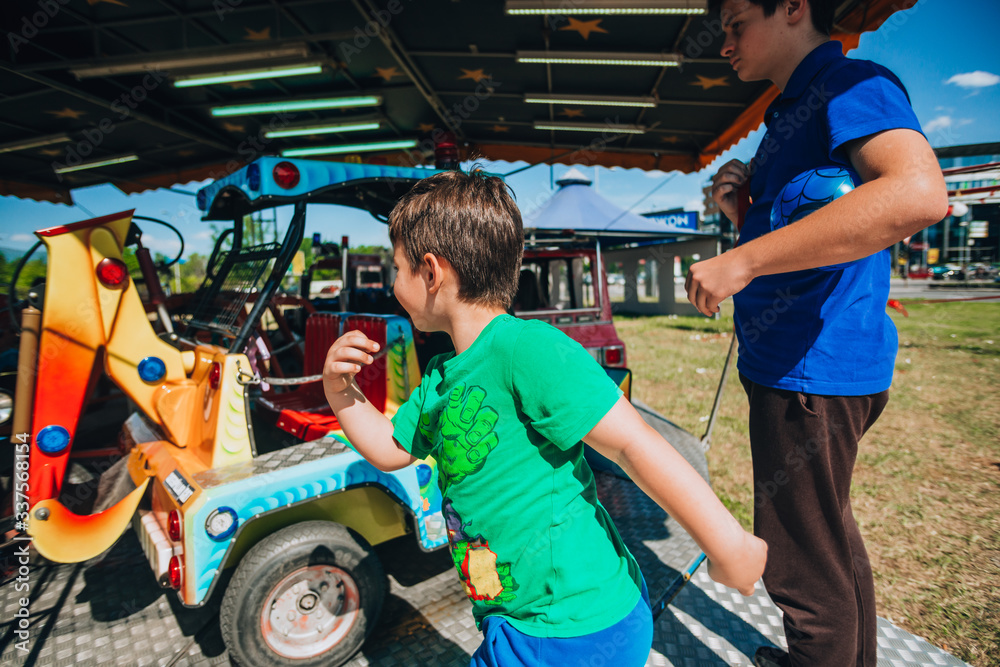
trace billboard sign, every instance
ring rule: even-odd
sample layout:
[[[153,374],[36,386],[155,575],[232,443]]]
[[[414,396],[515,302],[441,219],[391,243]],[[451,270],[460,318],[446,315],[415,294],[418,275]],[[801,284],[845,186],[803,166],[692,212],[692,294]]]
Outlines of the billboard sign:
[[[661,222],[665,225],[667,231],[697,231],[698,215],[697,211],[679,211],[681,212],[663,213],[657,213],[645,214],[644,217]]]

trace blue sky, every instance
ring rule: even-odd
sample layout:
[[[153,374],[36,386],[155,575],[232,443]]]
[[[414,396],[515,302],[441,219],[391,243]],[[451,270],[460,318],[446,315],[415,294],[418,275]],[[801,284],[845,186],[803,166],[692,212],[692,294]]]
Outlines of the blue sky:
[[[971,0],[959,3],[948,0],[919,0],[913,8],[895,14],[878,32],[865,34],[851,57],[873,59],[894,71],[907,87],[917,115],[933,147],[1000,141],[1000,49],[996,49],[996,26],[1000,24],[1000,4],[995,0]],[[0,197],[0,247],[26,249],[36,241],[33,230],[134,208],[137,214],[164,219],[179,228],[186,240],[185,254],[210,251],[211,228],[200,221],[193,197],[165,190],[126,196],[109,184],[73,191],[76,207]],[[749,159],[762,135],[758,129],[700,173],[688,174],[577,167],[593,179],[599,192],[619,206],[638,213],[680,207],[695,211],[701,208],[701,189],[718,167],[730,158]],[[307,235],[317,231],[333,241],[347,234],[353,245],[374,244],[389,245],[385,227],[364,213],[340,207],[310,207]],[[542,203],[551,193],[550,182],[570,169],[566,165],[544,166],[537,166],[508,178],[525,214]],[[143,225],[145,246],[173,257],[179,246],[167,229],[147,223]],[[498,162],[485,164],[490,171],[504,174],[527,164]],[[175,185],[176,190],[197,191],[201,183]]]

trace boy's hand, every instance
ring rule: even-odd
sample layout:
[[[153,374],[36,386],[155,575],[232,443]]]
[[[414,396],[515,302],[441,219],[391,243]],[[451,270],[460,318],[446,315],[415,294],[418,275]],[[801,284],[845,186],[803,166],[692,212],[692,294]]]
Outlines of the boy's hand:
[[[326,357],[323,370],[323,377],[324,389],[328,396],[340,394],[345,391],[353,384],[354,376],[361,371],[362,367],[373,363],[374,359],[373,355],[379,350],[379,345],[365,336],[362,332],[355,330],[348,332],[336,340],[329,350]]]
[[[749,168],[742,162],[735,159],[723,165],[713,178],[711,192],[713,198],[727,218],[735,223],[738,216],[738,206],[737,195],[739,188],[749,179]]]
[[[716,561],[709,559],[708,566],[709,576],[715,581],[731,588],[738,590],[743,596],[749,596],[753,594],[756,582],[760,579],[764,571],[768,549],[766,543],[762,540],[745,531],[742,531],[742,545],[739,549],[725,555],[724,559]]]

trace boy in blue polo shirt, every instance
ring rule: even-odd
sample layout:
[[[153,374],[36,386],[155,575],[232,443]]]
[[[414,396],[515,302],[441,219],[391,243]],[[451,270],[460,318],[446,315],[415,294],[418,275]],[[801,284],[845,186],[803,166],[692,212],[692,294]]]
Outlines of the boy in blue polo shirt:
[[[429,455],[435,456],[453,559],[485,640],[472,657],[472,667],[565,667],[590,664],[595,654],[617,667],[637,667],[646,663],[652,640],[651,610],[641,573],[596,494],[595,478],[583,457],[583,441],[619,465],[692,535],[708,556],[710,576],[749,595],[765,564],[766,546],[739,526],[697,472],[654,430],[648,426],[585,349],[558,330],[542,322],[516,319],[506,312],[516,292],[524,239],[521,217],[503,181],[477,173],[444,172],[420,181],[399,202],[388,219],[396,269],[395,295],[420,331],[447,331],[456,350],[429,361],[420,384],[391,421],[365,400],[352,378],[379,348],[358,331],[346,333],[329,349],[324,368],[324,391],[351,443],[371,463],[384,471],[399,469]]]
[[[844,58],[841,43],[829,39],[836,3],[831,0],[709,0],[709,10],[719,14],[725,34],[722,52],[742,81],[770,80],[781,92],[764,115],[767,131],[750,165],[731,160],[713,178],[712,196],[729,219],[737,220],[737,191],[748,179],[752,202],[745,216],[738,248],[692,266],[686,284],[690,301],[706,316],[717,312],[720,301],[733,295],[741,379],[748,395],[755,488],[755,533],[769,543],[770,557],[764,576],[765,588],[783,612],[788,653],[764,649],[754,658],[757,665],[876,665],[876,617],[873,578],[865,549],[848,497],[859,441],[885,407],[897,348],[896,330],[885,312],[889,286],[890,246],[945,217],[948,199],[940,168],[912,110],[904,86],[890,71],[874,63]],[[843,168],[850,174],[855,189],[800,220],[773,230],[769,212],[780,190],[799,175],[822,168]]]

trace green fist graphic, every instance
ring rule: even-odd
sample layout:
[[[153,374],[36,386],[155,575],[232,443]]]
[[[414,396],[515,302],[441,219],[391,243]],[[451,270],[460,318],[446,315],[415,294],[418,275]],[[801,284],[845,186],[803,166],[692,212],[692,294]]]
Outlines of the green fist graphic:
[[[439,462],[443,480],[449,485],[457,483],[481,469],[487,456],[498,445],[498,437],[494,430],[499,417],[497,411],[490,407],[481,405],[486,395],[484,390],[476,386],[470,387],[467,392],[463,384],[452,389],[447,407],[441,416],[440,433],[442,440],[441,456]]]

